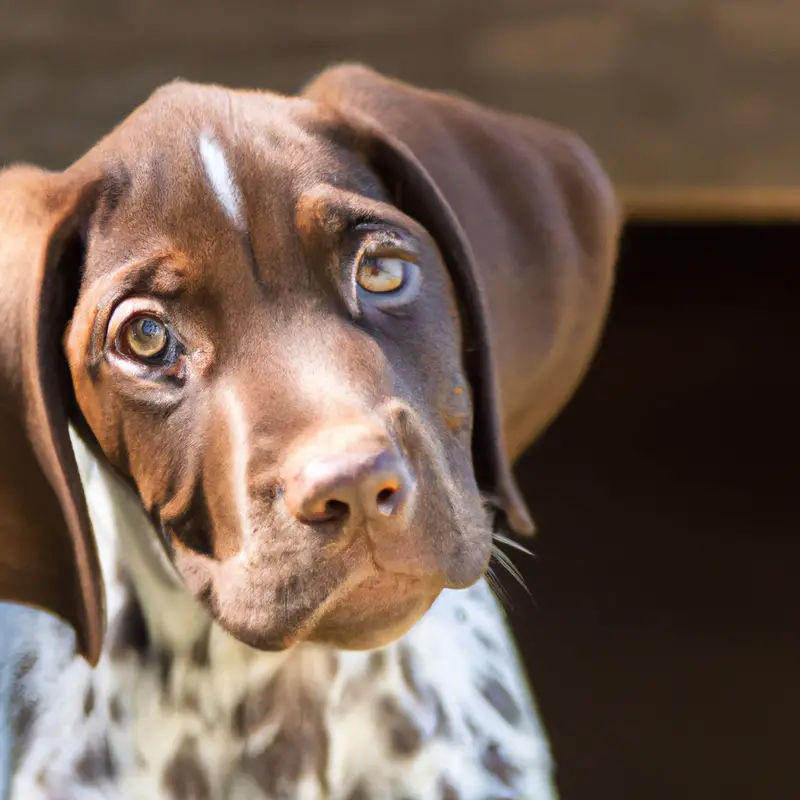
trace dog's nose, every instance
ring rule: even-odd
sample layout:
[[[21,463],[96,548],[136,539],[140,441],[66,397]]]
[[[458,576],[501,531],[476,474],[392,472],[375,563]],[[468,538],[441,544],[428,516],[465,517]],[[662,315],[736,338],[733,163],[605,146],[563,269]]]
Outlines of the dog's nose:
[[[379,521],[400,516],[410,500],[413,490],[413,479],[403,458],[390,441],[374,441],[375,437],[364,437],[366,441],[350,437],[324,437],[345,439],[336,450],[331,452],[325,440],[308,447],[294,460],[295,466],[287,471],[284,483],[284,498],[288,508],[295,517],[305,522],[352,521],[357,522],[364,519]]]

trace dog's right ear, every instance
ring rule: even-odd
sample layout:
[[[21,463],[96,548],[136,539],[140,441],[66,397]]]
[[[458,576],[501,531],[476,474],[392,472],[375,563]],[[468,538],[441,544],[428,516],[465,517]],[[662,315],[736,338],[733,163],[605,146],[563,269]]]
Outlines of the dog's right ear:
[[[91,189],[86,183],[76,184],[62,175],[20,165],[0,172],[0,598],[38,607],[60,616],[75,629],[77,650],[93,665],[99,658],[105,622],[104,601],[98,556],[68,429],[69,409],[74,397],[62,347],[62,336],[74,308],[81,268],[80,222],[90,200]]]

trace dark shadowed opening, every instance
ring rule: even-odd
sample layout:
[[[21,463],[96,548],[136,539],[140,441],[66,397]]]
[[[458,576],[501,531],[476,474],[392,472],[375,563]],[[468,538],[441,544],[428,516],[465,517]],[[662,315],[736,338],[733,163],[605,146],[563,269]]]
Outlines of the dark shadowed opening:
[[[538,608],[504,580],[514,598],[513,617],[558,762],[562,800],[795,798],[800,790],[797,723],[800,718],[800,296],[800,227],[635,225],[624,236],[619,283],[605,339],[588,378],[561,417],[521,461],[518,472],[540,532],[534,544],[539,560],[514,557],[526,576]]]

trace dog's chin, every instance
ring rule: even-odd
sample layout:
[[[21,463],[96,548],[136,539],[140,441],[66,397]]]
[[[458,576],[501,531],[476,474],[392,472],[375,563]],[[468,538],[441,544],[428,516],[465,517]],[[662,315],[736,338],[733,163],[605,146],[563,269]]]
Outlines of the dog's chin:
[[[305,640],[346,650],[368,650],[385,646],[402,637],[424,616],[438,596],[442,588],[407,577],[388,574],[383,574],[364,581],[325,611],[301,636]]]
[[[349,589],[343,588],[334,592],[300,622],[289,627],[258,624],[257,618],[244,619],[236,613],[228,613],[224,607],[218,607],[212,612],[218,623],[228,634],[252,648],[264,651],[280,652],[305,642],[346,650],[370,650],[388,645],[404,635],[423,617],[439,595],[443,587],[440,582],[425,581],[397,574],[384,573],[367,579]]]

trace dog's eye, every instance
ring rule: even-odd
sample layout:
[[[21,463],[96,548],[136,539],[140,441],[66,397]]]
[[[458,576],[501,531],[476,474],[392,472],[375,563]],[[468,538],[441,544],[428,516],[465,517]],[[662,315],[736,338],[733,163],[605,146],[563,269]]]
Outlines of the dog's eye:
[[[408,262],[400,258],[392,257],[367,257],[360,262],[356,277],[358,285],[367,292],[378,294],[394,292],[400,289],[404,284]]]
[[[374,310],[397,316],[403,316],[409,313],[409,307],[419,294],[422,282],[422,271],[417,262],[419,258],[419,247],[412,237],[382,226],[366,223],[358,226],[358,231],[362,236],[353,267],[347,270],[351,284],[351,291],[355,290],[355,295],[352,299],[357,306],[356,315]]]
[[[152,362],[166,352],[169,341],[169,335],[165,324],[153,316],[139,316],[125,324],[120,339],[123,349],[128,354],[133,357]]]

